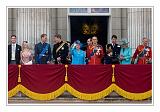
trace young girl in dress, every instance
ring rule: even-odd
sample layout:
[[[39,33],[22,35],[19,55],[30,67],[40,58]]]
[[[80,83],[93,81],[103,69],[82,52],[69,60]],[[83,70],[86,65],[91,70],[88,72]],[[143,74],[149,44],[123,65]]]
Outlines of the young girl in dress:
[[[23,41],[22,45],[21,58],[21,64],[28,65],[34,64],[33,63],[33,57],[31,51],[31,49],[30,49],[27,41]]]

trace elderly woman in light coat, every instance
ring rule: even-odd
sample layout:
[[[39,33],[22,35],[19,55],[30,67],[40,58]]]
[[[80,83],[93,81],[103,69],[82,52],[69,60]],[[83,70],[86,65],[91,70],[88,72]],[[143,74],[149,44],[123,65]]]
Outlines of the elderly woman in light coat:
[[[120,55],[120,64],[131,64],[131,54],[132,56],[131,52],[131,48],[128,47],[128,43],[130,43],[125,39],[124,38],[121,42],[121,46]]]

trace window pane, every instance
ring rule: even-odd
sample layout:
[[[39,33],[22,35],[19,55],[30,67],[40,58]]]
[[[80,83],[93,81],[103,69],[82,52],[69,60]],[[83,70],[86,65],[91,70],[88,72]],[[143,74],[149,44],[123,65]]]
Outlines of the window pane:
[[[91,13],[109,13],[109,8],[91,8]]]
[[[69,8],[69,12],[72,13],[87,13],[87,8]]]

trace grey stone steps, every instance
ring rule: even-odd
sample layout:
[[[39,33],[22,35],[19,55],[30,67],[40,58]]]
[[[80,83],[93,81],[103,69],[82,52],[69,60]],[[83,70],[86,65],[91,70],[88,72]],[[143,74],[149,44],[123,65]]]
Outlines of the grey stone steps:
[[[50,103],[54,104],[61,103],[59,104],[63,103],[67,104],[69,103],[73,104],[74,103],[88,103],[86,104],[90,103],[88,104],[95,103],[99,103],[103,104],[104,102],[104,104],[109,103],[137,103],[135,104],[139,103],[142,104],[140,103],[145,104],[151,104],[152,100],[151,98],[145,100],[139,101],[135,101],[126,99],[118,95],[117,93],[113,92],[109,95],[101,99],[92,101],[81,100],[75,97],[69,93],[68,92],[64,92],[64,93],[55,99],[53,100],[45,101],[33,100],[25,95],[21,93],[19,93],[15,96],[11,98],[9,98],[8,103],[11,104],[18,104],[16,103],[20,104],[24,103],[27,104],[34,103],[39,104]]]

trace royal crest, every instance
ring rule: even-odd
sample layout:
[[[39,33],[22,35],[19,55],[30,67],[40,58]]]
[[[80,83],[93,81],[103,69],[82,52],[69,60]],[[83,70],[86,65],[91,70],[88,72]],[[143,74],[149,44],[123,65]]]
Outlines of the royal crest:
[[[82,33],[86,35],[92,34],[93,35],[97,34],[98,30],[98,25],[94,23],[93,25],[89,25],[85,23],[85,24],[82,25]]]

